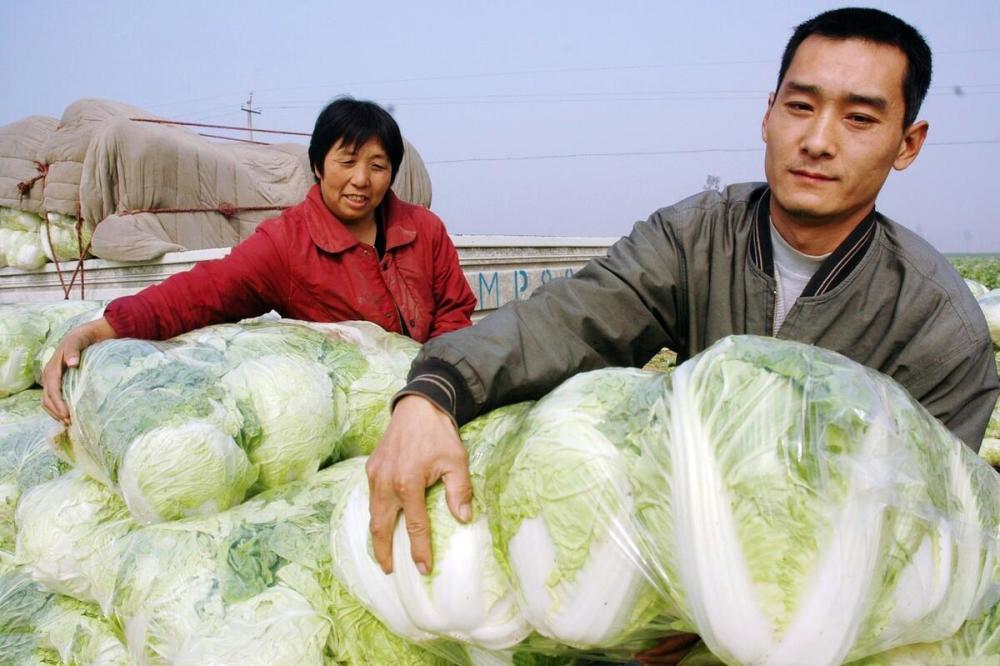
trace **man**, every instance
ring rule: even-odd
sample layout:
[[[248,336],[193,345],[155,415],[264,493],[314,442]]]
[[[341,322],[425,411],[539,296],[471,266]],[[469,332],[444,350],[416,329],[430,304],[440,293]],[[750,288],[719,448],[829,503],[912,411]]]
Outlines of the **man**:
[[[371,526],[376,556],[385,571],[391,571],[391,535],[399,510],[404,512],[414,560],[425,573],[432,565],[424,489],[442,478],[451,510],[461,521],[469,518],[471,493],[465,454],[455,428],[482,412],[510,402],[541,397],[573,373],[611,365],[640,366],[663,346],[675,349],[681,362],[729,334],[767,335],[824,346],[893,377],[969,446],[977,450],[1000,387],[985,321],[971,294],[945,259],[920,238],[875,211],[875,200],[891,169],[905,170],[917,157],[929,127],[915,118],[930,82],[931,50],[917,31],[894,16],[870,8],[829,11],[799,26],[785,49],[775,93],[771,93],[762,123],[767,183],[735,185],[720,193],[704,193],[658,211],[572,279],[550,284],[525,302],[513,303],[476,326],[429,342],[413,365],[410,384],[399,394],[387,433],[368,463],[372,499]]]

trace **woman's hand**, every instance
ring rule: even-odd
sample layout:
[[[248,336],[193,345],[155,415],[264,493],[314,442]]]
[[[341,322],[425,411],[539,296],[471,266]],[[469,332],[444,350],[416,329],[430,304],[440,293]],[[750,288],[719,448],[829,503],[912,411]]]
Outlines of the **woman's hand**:
[[[97,320],[78,326],[65,335],[42,372],[43,395],[42,406],[53,418],[69,425],[70,417],[68,408],[62,398],[62,376],[65,368],[74,368],[79,366],[81,352],[87,347],[100,341],[116,338],[117,334],[104,317]]]
[[[427,399],[417,395],[407,395],[398,401],[385,434],[366,464],[370,491],[370,526],[376,559],[387,574],[392,572],[392,537],[398,515],[402,509],[411,543],[411,555],[421,573],[428,575],[433,567],[430,525],[425,503],[426,489],[439,480],[444,482],[447,503],[452,514],[462,522],[470,521],[472,493],[467,454],[454,424],[448,416]]]

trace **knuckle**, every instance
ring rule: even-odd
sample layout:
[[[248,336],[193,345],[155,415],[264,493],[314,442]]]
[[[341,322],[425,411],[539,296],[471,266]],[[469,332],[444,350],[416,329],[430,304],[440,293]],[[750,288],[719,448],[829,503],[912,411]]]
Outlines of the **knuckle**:
[[[427,523],[420,519],[406,518],[406,532],[412,537],[419,537],[429,535],[429,527]]]

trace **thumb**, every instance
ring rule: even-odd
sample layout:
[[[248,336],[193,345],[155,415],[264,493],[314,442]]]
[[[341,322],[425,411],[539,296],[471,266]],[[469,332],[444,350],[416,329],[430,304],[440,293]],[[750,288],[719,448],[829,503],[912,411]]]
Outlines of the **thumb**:
[[[442,480],[445,485],[446,500],[451,512],[456,519],[464,523],[469,522],[472,518],[472,508],[471,504],[473,494],[468,465],[464,461],[457,464],[449,471],[442,475]]]

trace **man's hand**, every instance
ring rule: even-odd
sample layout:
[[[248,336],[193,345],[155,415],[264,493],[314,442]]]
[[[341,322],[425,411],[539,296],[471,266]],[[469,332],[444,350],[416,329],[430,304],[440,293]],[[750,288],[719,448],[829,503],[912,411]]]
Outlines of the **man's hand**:
[[[472,490],[468,467],[468,456],[452,420],[429,400],[417,395],[407,395],[398,401],[385,434],[367,463],[370,493],[370,525],[376,559],[386,573],[392,573],[392,537],[399,511],[403,512],[411,544],[411,555],[421,573],[428,575],[433,567],[429,522],[425,502],[426,488],[443,479],[449,509],[456,519],[465,522],[471,519]]]
[[[42,372],[43,395],[42,406],[53,418],[69,426],[70,419],[69,410],[62,398],[62,376],[65,368],[74,368],[79,366],[81,353],[86,347],[104,340],[116,338],[116,333],[104,317],[97,320],[78,326],[65,335]]]
[[[674,666],[680,662],[701,639],[695,634],[677,634],[664,639],[661,643],[650,649],[636,655],[635,660],[644,666]]]

